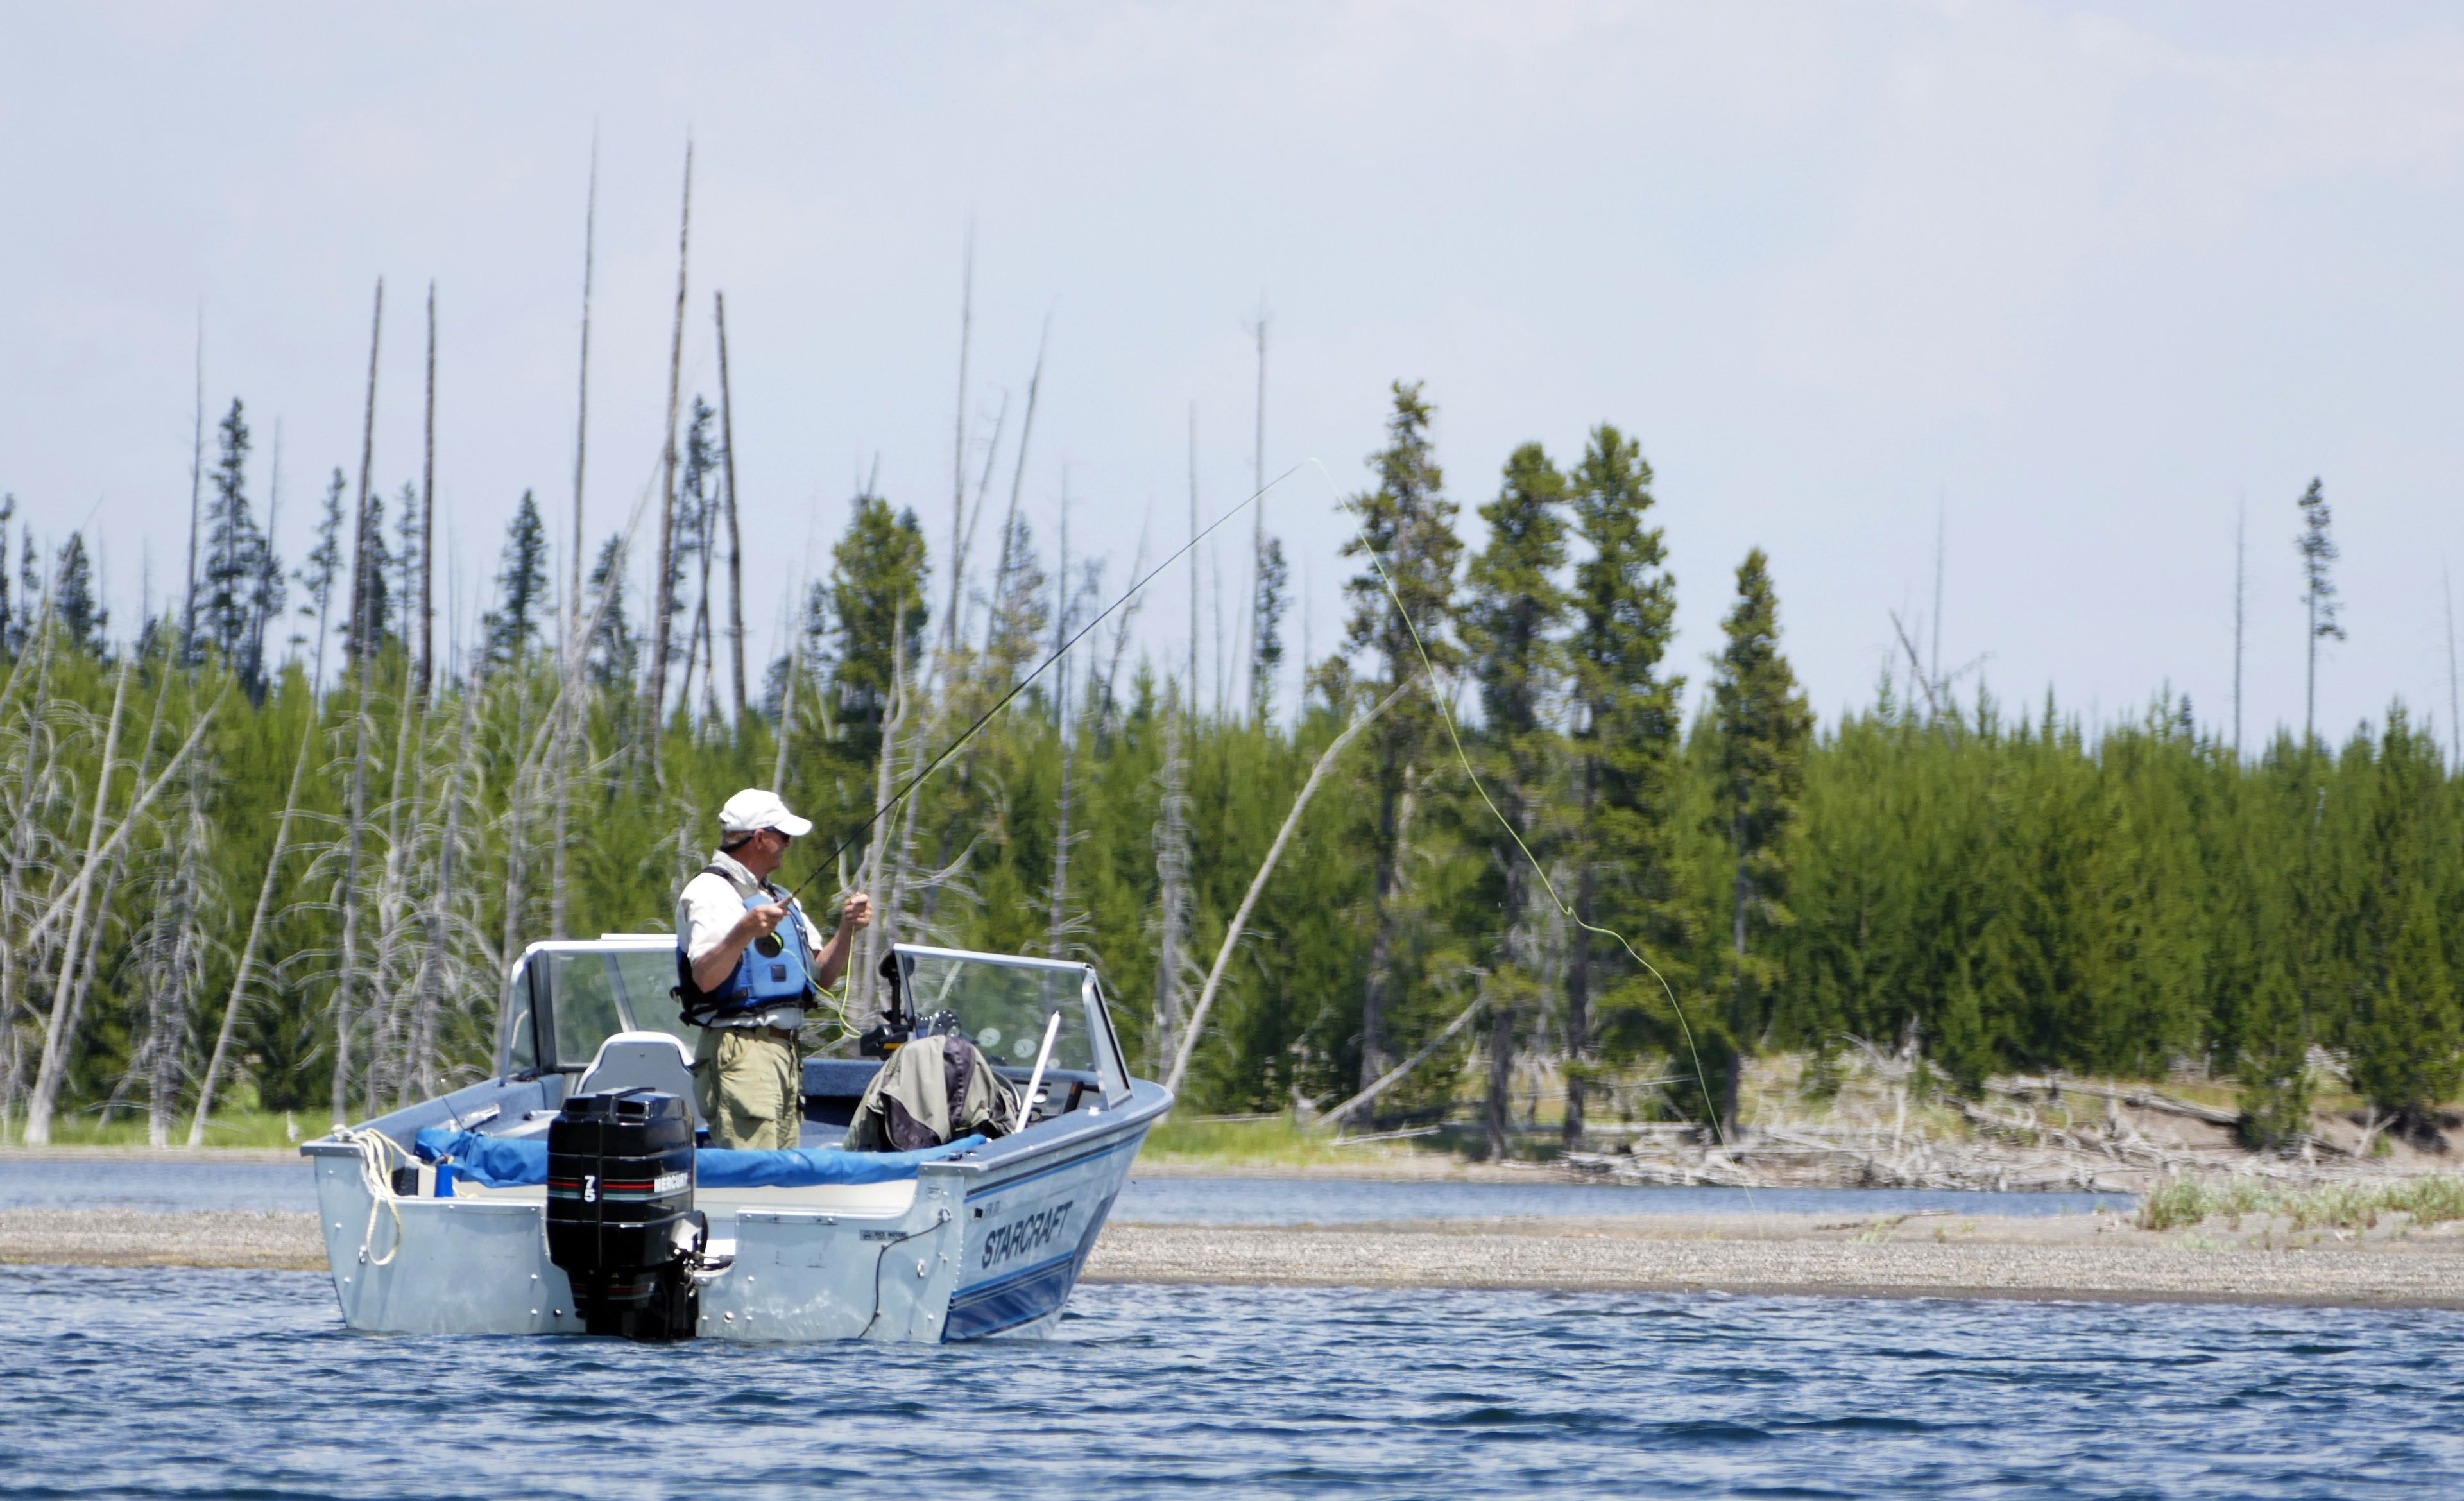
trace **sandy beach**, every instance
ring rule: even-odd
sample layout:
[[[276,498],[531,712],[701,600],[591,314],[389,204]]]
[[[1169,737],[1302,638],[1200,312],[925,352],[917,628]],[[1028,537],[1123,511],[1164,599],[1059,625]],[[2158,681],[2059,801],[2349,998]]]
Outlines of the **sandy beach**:
[[[2118,1213],[2025,1219],[1925,1214],[1861,1220],[1790,1214],[1638,1217],[1615,1220],[1493,1220],[1289,1227],[1112,1224],[1103,1233],[1085,1274],[1088,1280],[1130,1283],[1534,1289],[1858,1296],[2197,1301],[2464,1308],[2464,1235],[2390,1224],[2373,1231],[2292,1230],[2281,1222],[2247,1217],[2238,1231],[2219,1225],[2161,1234],[2138,1229]],[[325,1269],[311,1214],[15,1208],[0,1212],[0,1263]]]

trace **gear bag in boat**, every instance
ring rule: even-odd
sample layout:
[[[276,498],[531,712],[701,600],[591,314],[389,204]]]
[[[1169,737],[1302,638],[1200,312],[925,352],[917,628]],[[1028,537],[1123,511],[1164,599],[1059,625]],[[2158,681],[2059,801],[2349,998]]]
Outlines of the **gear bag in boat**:
[[[935,1146],[974,1132],[994,1138],[1009,1134],[1018,1112],[1019,1089],[997,1071],[976,1044],[962,1036],[940,1034],[916,1037],[897,1048],[867,1086],[844,1142],[852,1151],[912,1151]]]

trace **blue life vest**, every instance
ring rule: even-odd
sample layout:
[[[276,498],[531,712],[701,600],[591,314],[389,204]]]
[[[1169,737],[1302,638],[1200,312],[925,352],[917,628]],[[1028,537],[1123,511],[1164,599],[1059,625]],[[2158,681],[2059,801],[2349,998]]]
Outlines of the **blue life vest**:
[[[718,990],[704,992],[695,985],[683,936],[677,946],[678,996],[686,1023],[702,1026],[757,1012],[781,1004],[802,1004],[811,1000],[818,988],[810,970],[810,945],[800,905],[787,897],[787,916],[777,929],[747,945],[735,971]],[[782,899],[766,892],[741,898],[747,910]],[[714,866],[703,873],[722,873]]]

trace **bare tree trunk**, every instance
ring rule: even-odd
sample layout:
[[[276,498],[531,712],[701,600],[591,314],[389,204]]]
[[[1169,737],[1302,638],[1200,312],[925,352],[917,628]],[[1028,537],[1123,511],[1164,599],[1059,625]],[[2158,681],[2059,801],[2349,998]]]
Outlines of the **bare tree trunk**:
[[[651,654],[645,695],[645,743],[655,757],[664,711],[673,602],[677,453],[682,346],[688,291],[690,211],[693,147],[689,140],[685,161],[684,188],[679,240],[679,274],[671,344],[661,499],[660,535],[653,610]]]
[[[1513,1008],[1502,995],[1490,1000],[1489,1073],[1484,1115],[1488,1159],[1503,1160],[1508,1152],[1507,1130],[1513,1048]]]
[[[1580,1147],[1585,1130],[1586,1083],[1584,1073],[1590,1048],[1591,926],[1595,919],[1596,874],[1590,851],[1595,837],[1595,764],[1588,756],[1582,762],[1581,815],[1584,844],[1575,890],[1576,926],[1572,934],[1567,977],[1567,1017],[1566,1104],[1561,1138],[1569,1151]]]
[[[406,1071],[402,1052],[404,987],[399,947],[405,926],[401,919],[410,877],[410,841],[405,838],[405,778],[410,776],[409,826],[414,839],[421,821],[419,774],[414,761],[424,729],[424,718],[407,683],[397,709],[397,740],[389,770],[390,783],[386,804],[385,855],[379,886],[375,970],[381,979],[371,1013],[372,1039],[363,1097],[368,1117],[381,1114],[385,1066],[391,1064],[397,1089]]]
[[[715,315],[721,403],[723,475],[726,491],[725,512],[729,544],[729,629],[732,657],[735,721],[740,734],[747,716],[747,674],[745,663],[741,541],[732,420],[732,397],[722,293],[715,293]]]
[[[173,940],[167,982],[148,999],[149,1024],[146,1052],[148,1143],[156,1148],[167,1146],[187,1048],[188,1023],[203,996],[205,930],[220,892],[209,865],[201,859],[179,858],[174,865]],[[193,767],[186,777],[187,806],[177,844],[184,850],[203,849],[213,835],[206,811],[203,776]]]
[[[192,447],[190,524],[188,537],[187,576],[179,657],[184,664],[192,659],[194,648],[198,555],[202,514],[203,432],[204,418],[203,375],[203,315],[200,307],[195,360],[195,412]]]
[[[797,682],[800,675],[803,634],[799,629],[791,637],[781,701],[773,771],[769,785],[783,797],[790,740],[793,729]]]
[[[1055,689],[1055,729],[1059,739],[1060,778],[1056,830],[1048,916],[1047,958],[1063,960],[1067,920],[1068,858],[1072,837],[1072,746],[1069,718],[1070,665],[1065,655],[1055,664],[1059,675]],[[1069,583],[1068,524],[1068,494],[1065,468],[1060,519],[1059,562],[1056,578],[1055,653],[1058,657],[1067,637],[1070,624],[1072,594]]]
[[[1194,730],[1199,699],[1199,609],[1202,593],[1199,553],[1196,545],[1200,533],[1199,508],[1197,404],[1194,400],[1189,404],[1188,459],[1190,538],[1189,627],[1187,708]]]
[[[963,259],[960,354],[955,421],[953,461],[954,507],[950,604],[943,635],[953,641],[963,598],[963,566],[968,531],[965,485],[966,409],[968,398],[972,324],[972,291],[974,250],[973,224],[970,220]]]
[[[1033,418],[1037,409],[1051,317],[1047,313],[1040,338],[1037,359],[1031,377],[1010,496],[1001,533],[1001,553],[992,595],[995,605],[987,631],[998,628],[1001,602],[1005,596],[1010,572],[1019,561],[1012,557],[1013,539],[1030,445]]]
[[[444,968],[448,960],[448,921],[462,837],[464,780],[474,763],[478,684],[466,684],[456,751],[449,760],[444,791],[445,816],[426,922],[426,946],[414,989],[415,1002],[405,1079],[405,1104],[414,1082],[425,1095],[436,1093],[441,1086],[434,1066],[437,1013],[444,985]]]
[[[502,956],[509,966],[523,947],[522,926],[528,868],[527,830],[532,800],[537,794],[535,760],[527,756],[515,771],[508,789],[506,815],[506,867],[503,897]],[[526,742],[532,736],[528,718],[529,703],[523,699],[519,717],[520,739]],[[519,692],[518,679],[510,679],[515,685]]]
[[[297,809],[300,791],[318,728],[318,706],[312,697],[290,784],[249,929],[236,963],[233,979],[209,1061],[203,1078],[187,1142],[191,1149],[202,1145],[215,1093],[253,972],[255,959]]]
[[[561,938],[568,935],[569,839],[572,784],[582,712],[575,690],[587,643],[583,629],[583,555],[586,547],[583,506],[586,450],[588,353],[595,251],[595,213],[597,142],[594,134],[585,226],[585,250],[574,480],[574,510],[563,662],[556,709],[555,791],[552,823],[551,936]]]
[[[588,400],[588,356],[595,254],[595,210],[598,143],[594,132],[585,215],[585,252],[582,304],[574,482],[573,524],[569,563],[565,639],[568,651],[578,653],[583,649],[580,634],[586,541],[583,505]]]
[[[864,956],[863,992],[868,1008],[878,1009],[871,1002],[878,958],[885,945],[895,940],[891,931],[897,926],[897,914],[888,909],[884,885],[887,847],[891,842],[887,829],[876,832],[861,865],[861,882],[878,915],[875,921],[861,935],[859,947]],[[876,762],[874,806],[886,806],[893,787],[899,731],[908,713],[902,608],[897,614],[893,633],[893,677],[890,706],[882,721],[882,739]],[[859,994],[850,976],[849,997],[851,1001]]]
[[[1379,1076],[1385,1067],[1384,1032],[1397,923],[1394,904],[1401,884],[1415,801],[1415,769],[1408,765],[1402,768],[1399,787],[1381,796],[1379,857],[1375,874],[1374,893],[1375,925],[1367,981],[1364,990],[1361,1043],[1361,1076],[1365,1087]]]
[[[345,861],[339,904],[342,916],[339,966],[334,995],[335,1039],[330,1096],[333,1122],[338,1128],[347,1122],[352,1066],[351,1045],[362,921],[360,877],[365,828],[370,731],[367,680],[369,666],[363,661],[356,665],[355,748],[345,828]]]
[[[1257,368],[1253,451],[1253,549],[1249,609],[1244,631],[1244,653],[1251,678],[1249,691],[1262,723],[1269,685],[1258,682],[1260,640],[1257,597],[1265,573],[1266,541],[1264,463],[1265,420],[1264,409],[1266,386],[1266,338],[1269,320],[1262,304],[1255,327]]]
[[[130,832],[172,775],[203,739],[222,701],[218,699],[203,713],[162,776],[146,784],[110,837],[104,843],[98,857],[106,861],[116,855]],[[72,907],[82,900],[90,889],[96,865],[89,861],[18,940],[31,952],[47,939],[52,926],[70,913]]]
[[[363,661],[373,650],[374,623],[368,614],[372,606],[372,533],[369,511],[372,476],[373,430],[382,322],[383,280],[380,276],[376,286],[358,493],[354,561],[350,600],[350,627],[346,636],[346,651],[354,662]]]
[[[433,670],[433,621],[434,493],[433,482],[435,424],[436,351],[435,286],[431,279],[427,305],[428,321],[419,598],[418,643],[412,702],[424,709],[429,695]]]
[[[76,904],[56,982],[34,1089],[30,1103],[24,1140],[30,1145],[48,1145],[76,1021],[71,1003],[77,994],[75,966],[81,950],[89,909],[86,895],[92,889],[90,884],[80,894]],[[89,828],[87,853],[82,873],[90,873],[103,848],[103,829],[127,688],[134,663],[123,658],[106,733]]]
[[[976,530],[980,521],[996,469],[999,445],[1004,429],[1009,396],[1004,391],[979,481],[973,505],[965,514],[964,527],[950,568],[962,590]],[[950,673],[949,686],[955,692],[957,649],[970,638],[964,621],[967,601],[961,591],[944,626],[943,642],[935,663],[936,670]]]
[[[1148,1054],[1156,1059],[1184,1032],[1181,1017],[1182,969],[1191,967],[1187,954],[1191,911],[1186,739],[1191,725],[1180,705],[1167,699],[1165,717],[1161,796],[1155,838],[1160,906],[1158,968]]]

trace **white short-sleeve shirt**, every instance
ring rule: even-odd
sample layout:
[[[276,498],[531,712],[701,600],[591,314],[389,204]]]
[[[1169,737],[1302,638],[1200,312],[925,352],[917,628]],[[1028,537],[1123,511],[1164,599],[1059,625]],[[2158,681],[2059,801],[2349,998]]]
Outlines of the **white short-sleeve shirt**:
[[[680,893],[676,914],[676,929],[689,961],[697,961],[720,943],[745,912],[745,898],[758,894],[778,894],[728,853],[715,852],[707,869],[687,882]],[[723,1027],[798,1027],[804,1019],[804,1006],[783,1001],[757,1012],[707,1024]],[[818,973],[823,945],[822,936],[807,916],[801,922],[808,942],[812,973]]]

